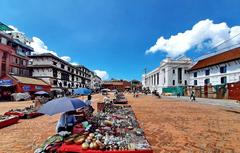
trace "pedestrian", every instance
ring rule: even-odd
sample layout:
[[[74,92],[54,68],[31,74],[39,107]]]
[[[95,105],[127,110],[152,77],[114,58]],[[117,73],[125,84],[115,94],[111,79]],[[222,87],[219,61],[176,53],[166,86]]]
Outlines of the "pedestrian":
[[[136,91],[134,89],[133,94],[134,99],[136,96]]]
[[[180,94],[181,93],[177,92],[177,98],[180,98]]]
[[[195,96],[196,98],[194,91],[192,91],[190,98],[191,101],[196,101],[196,99]]]
[[[190,95],[190,100],[192,100],[194,92],[192,91]]]

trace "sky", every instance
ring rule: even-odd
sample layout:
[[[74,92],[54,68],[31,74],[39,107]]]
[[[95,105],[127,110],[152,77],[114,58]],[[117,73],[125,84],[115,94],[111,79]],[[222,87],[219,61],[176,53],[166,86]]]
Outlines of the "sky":
[[[16,0],[1,0],[0,5],[0,22],[10,26],[16,30],[23,32],[29,38],[33,40],[31,44],[37,54],[41,53],[50,52],[73,64],[82,64],[94,71],[104,79],[125,79],[129,80],[136,79],[140,80],[145,68],[150,71],[159,66],[161,60],[167,57],[175,58],[182,55],[185,55],[194,59],[200,56],[211,52],[211,48],[224,41],[231,38],[240,33],[240,0],[234,0],[163,0],[77,0],[26,0],[22,1]],[[238,36],[222,46],[223,48],[240,42],[240,37]],[[220,47],[215,50],[221,50]]]

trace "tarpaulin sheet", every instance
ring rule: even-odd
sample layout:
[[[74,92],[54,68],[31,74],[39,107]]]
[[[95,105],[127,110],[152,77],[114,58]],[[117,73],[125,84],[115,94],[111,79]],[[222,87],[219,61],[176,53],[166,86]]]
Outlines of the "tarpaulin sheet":
[[[1,121],[0,122],[0,128],[1,128],[14,124],[18,122],[19,118],[18,117],[14,117],[7,120]]]
[[[107,151],[97,150],[93,150],[87,149],[89,150],[83,150],[81,149],[81,145],[71,144],[72,145],[63,144],[58,150],[59,153],[69,152],[80,153],[153,153],[153,150],[148,149],[142,150],[121,150],[111,151],[105,150]]]

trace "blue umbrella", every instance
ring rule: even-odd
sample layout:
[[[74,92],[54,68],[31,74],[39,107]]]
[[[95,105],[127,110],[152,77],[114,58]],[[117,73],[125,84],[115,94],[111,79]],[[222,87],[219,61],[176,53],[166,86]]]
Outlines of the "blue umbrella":
[[[78,109],[78,108],[82,108],[86,106],[87,106],[84,102],[79,99],[74,98],[70,98],[65,97],[61,98],[60,98],[52,100],[48,102],[41,107],[38,112],[41,113],[45,114],[52,115],[64,112],[72,111]]]
[[[93,92],[89,89],[85,88],[76,88],[78,89],[74,89],[74,94],[81,95],[88,95],[92,93]]]
[[[39,95],[50,94],[47,92],[43,91],[39,91],[37,92],[33,93]]]

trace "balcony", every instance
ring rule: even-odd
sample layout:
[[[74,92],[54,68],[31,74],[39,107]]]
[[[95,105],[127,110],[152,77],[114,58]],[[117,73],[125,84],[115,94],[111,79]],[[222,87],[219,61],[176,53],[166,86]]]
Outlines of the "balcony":
[[[17,49],[16,52],[16,54],[21,56],[26,57],[26,52],[25,52],[21,50]]]

